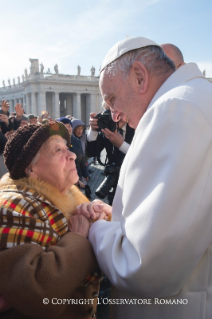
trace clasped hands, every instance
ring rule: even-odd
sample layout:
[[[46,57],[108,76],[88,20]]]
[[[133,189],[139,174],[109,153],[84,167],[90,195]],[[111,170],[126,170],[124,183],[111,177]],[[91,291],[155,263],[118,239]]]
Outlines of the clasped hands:
[[[87,238],[88,237],[89,229],[93,222],[97,221],[98,220],[104,220],[108,221],[111,220],[112,207],[109,205],[105,203],[100,200],[95,200],[92,202],[88,203],[84,203],[78,206],[74,212],[73,216],[69,217],[68,223],[69,231],[72,232],[77,233]]]

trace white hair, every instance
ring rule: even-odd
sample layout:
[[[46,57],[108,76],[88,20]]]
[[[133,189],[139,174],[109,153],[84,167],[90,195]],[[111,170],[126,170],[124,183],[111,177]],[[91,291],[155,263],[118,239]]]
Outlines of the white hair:
[[[128,52],[104,68],[105,73],[111,76],[115,76],[119,72],[123,73],[123,79],[125,79],[128,75],[134,62],[139,61],[144,65],[149,72],[157,76],[164,74],[172,70],[176,70],[173,61],[166,56],[162,48],[158,46],[146,46],[148,47],[141,48]]]

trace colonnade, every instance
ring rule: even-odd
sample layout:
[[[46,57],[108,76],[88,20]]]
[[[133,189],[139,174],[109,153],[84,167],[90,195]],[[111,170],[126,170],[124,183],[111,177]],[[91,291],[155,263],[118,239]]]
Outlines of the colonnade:
[[[15,111],[15,106],[18,102],[22,104],[26,114],[30,114],[41,115],[42,111],[47,110],[53,119],[68,115],[68,114],[80,119],[88,125],[89,120],[90,112],[99,112],[99,95],[92,93],[88,93],[72,92],[74,93],[66,92],[61,92],[43,91],[41,92],[32,92],[24,94],[22,93],[23,97],[10,99],[11,98],[7,98],[10,104],[10,113]],[[0,100],[0,105],[1,103],[2,97]]]

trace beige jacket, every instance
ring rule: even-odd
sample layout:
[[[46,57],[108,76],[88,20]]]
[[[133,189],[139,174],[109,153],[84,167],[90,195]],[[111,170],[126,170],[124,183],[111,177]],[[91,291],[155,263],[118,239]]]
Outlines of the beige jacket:
[[[97,263],[90,244],[87,239],[77,234],[65,231],[65,234],[59,234],[55,229],[51,230],[51,224],[44,214],[44,219],[40,223],[45,223],[45,230],[49,229],[57,240],[57,244],[47,245],[44,249],[33,240],[32,243],[20,244],[8,249],[2,249],[0,253],[0,292],[11,305],[12,309],[0,314],[0,318],[59,318],[63,319],[70,318],[88,318],[95,315],[98,291],[98,283],[90,285],[85,288],[80,285],[88,274],[93,272],[97,267]],[[56,188],[46,183],[26,178],[16,181],[11,180],[6,174],[0,182],[0,219],[1,227],[4,227],[4,220],[5,216],[9,216],[10,221],[13,215],[20,220],[19,226],[23,226],[28,221],[26,218],[29,210],[34,225],[40,217],[39,213],[43,210],[48,213],[54,213],[56,222],[62,215],[67,217],[71,215],[77,205],[87,200],[76,187],[73,187],[64,194],[59,193]],[[22,218],[22,214],[21,207],[24,207],[25,219]],[[10,204],[6,206],[6,200]],[[36,211],[38,207],[43,208]]]

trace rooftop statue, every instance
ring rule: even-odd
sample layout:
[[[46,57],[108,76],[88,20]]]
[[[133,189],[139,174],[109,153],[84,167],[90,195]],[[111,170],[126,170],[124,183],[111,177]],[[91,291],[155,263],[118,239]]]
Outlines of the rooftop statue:
[[[91,76],[94,76],[95,74],[95,69],[92,65],[91,72]]]
[[[76,75],[80,75],[81,71],[81,67],[79,65],[77,66],[78,74]]]
[[[2,81],[4,88],[5,86],[5,81],[3,79],[3,83]]]
[[[58,74],[59,73],[58,69],[58,65],[56,64],[54,67],[55,73]]]
[[[41,62],[40,67],[40,71],[43,75],[44,67],[42,63]]]

